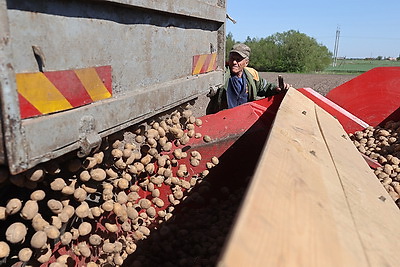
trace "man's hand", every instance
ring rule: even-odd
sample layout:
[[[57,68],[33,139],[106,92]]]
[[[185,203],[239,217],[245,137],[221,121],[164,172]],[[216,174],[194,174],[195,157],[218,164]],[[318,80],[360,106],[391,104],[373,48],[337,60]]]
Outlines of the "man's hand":
[[[277,92],[283,91],[287,91],[288,89],[292,87],[292,85],[288,84],[283,82],[283,77],[280,75],[278,75],[278,87],[276,89]]]
[[[292,85],[284,83],[282,87],[282,88],[278,86],[276,89],[276,91],[280,92],[281,91],[286,91],[290,88],[293,88]]]

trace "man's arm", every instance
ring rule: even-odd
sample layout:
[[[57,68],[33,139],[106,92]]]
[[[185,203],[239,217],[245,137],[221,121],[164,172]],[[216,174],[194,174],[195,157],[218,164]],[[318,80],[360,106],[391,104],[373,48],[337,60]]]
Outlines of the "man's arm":
[[[253,78],[257,92],[256,96],[262,97],[266,97],[278,94],[289,89],[292,86],[289,84],[283,83],[283,79],[281,80],[282,82],[282,88],[280,88],[277,84],[268,82],[268,81],[260,77],[259,76],[258,72],[254,69],[246,66],[246,70],[253,76]]]
[[[264,97],[266,97],[278,94],[279,92],[278,87],[275,83],[271,83],[266,80],[262,78],[259,78],[259,81],[255,80],[255,82],[257,90],[257,96]]]

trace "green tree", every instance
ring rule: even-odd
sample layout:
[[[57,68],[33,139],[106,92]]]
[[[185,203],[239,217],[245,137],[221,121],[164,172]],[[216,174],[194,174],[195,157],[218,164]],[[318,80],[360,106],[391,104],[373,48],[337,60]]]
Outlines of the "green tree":
[[[314,38],[310,37],[305,34],[298,31],[291,30],[283,33],[277,33],[267,38],[267,40],[273,41],[278,48],[275,62],[276,71],[299,72],[321,71],[328,66],[331,62],[332,55],[326,47],[318,43]]]
[[[294,30],[281,33],[276,33],[265,38],[252,38],[248,36],[245,42],[251,49],[250,64],[248,65],[260,71],[291,72],[304,72],[321,71],[328,67],[332,60],[332,53],[328,50],[326,46],[317,43],[315,39],[304,34]],[[232,47],[236,42],[233,38],[232,33],[229,33],[226,41],[226,58],[228,58],[228,54]]]
[[[260,71],[267,71],[275,69],[275,61],[273,60],[277,52],[277,46],[272,42],[263,38],[259,39],[253,38],[254,39],[247,38],[246,43],[251,49],[250,66]]]
[[[226,46],[225,57],[227,61],[229,57],[229,52],[232,48],[233,46],[236,42],[233,37],[233,34],[230,32],[229,32],[226,38]]]

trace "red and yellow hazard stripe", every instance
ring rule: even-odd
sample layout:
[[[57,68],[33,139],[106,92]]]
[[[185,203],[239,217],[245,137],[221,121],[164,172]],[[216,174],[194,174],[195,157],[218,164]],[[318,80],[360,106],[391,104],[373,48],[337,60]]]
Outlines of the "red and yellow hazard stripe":
[[[217,56],[218,55],[215,53],[210,54],[194,55],[193,60],[192,75],[193,75],[205,73],[215,70],[217,67]]]
[[[111,66],[97,67],[71,70],[31,73],[21,73],[16,75],[16,81],[20,104],[20,111],[22,119],[31,117],[65,110],[91,103],[100,100],[112,97],[112,91]]]

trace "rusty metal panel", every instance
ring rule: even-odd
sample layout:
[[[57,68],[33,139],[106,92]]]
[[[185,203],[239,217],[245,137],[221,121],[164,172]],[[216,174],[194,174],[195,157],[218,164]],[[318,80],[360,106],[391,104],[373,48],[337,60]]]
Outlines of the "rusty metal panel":
[[[24,144],[24,134],[21,125],[15,80],[13,65],[12,63],[13,59],[11,49],[11,41],[6,4],[5,0],[0,0],[0,96],[1,112],[2,134],[2,142],[4,147],[1,158],[5,158],[7,153],[7,162],[9,162],[10,169],[24,168],[28,167],[23,163],[27,161]]]
[[[206,93],[211,88],[223,83],[225,21],[225,1],[217,0],[192,1],[188,0],[176,1],[144,1],[140,0],[90,1],[79,0],[63,1],[59,0],[49,1],[0,0],[0,38],[1,74],[0,79],[2,103],[3,137],[8,156],[8,161],[11,172],[16,173],[63,154],[82,146],[82,138],[89,133],[97,139]],[[101,67],[111,66],[112,97],[65,111],[21,120],[19,109],[19,98],[15,76],[22,73],[43,73]],[[193,55],[217,53],[216,67],[210,72],[197,75],[192,74]]]

